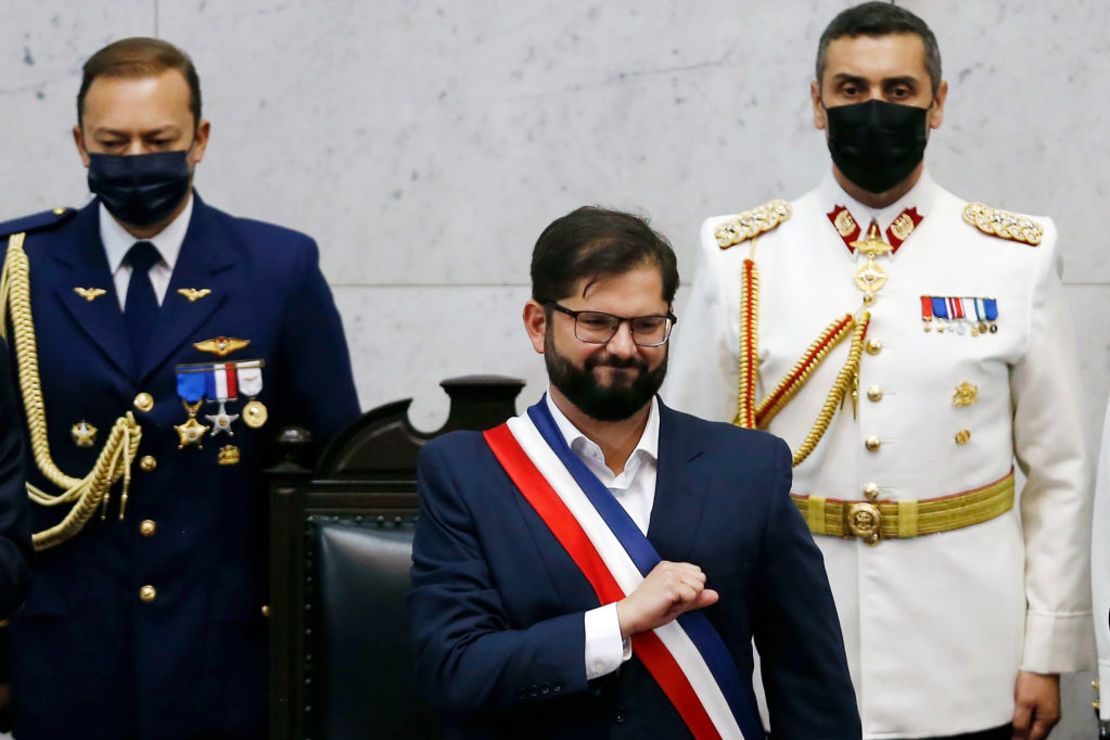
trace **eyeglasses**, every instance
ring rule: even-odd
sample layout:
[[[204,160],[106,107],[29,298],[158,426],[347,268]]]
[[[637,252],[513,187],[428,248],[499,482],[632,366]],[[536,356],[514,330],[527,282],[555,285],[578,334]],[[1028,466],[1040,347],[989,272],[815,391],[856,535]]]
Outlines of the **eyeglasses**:
[[[639,347],[654,347],[662,345],[668,341],[671,330],[678,318],[673,314],[632,317],[623,317],[596,311],[577,311],[569,309],[554,302],[544,304],[575,319],[575,337],[583,342],[593,344],[606,344],[615,336],[621,324],[625,322],[629,323],[633,342]]]

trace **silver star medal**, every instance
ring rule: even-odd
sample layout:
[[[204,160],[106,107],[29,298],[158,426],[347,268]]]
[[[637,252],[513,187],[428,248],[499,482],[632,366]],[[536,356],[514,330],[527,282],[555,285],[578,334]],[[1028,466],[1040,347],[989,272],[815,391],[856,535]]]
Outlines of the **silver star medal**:
[[[230,436],[235,436],[230,424],[239,418],[239,414],[227,414],[225,407],[225,401],[220,401],[218,413],[211,415],[206,415],[205,418],[211,422],[213,426],[211,436],[215,436],[221,432],[226,432]]]

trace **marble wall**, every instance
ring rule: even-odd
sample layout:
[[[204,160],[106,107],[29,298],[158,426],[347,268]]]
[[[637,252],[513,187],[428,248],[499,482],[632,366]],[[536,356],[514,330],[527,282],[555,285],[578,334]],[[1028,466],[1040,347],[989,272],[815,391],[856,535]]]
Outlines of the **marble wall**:
[[[433,429],[447,411],[438,380],[469,373],[499,373],[527,378],[526,400],[542,391],[545,372],[520,329],[531,244],[549,220],[587,201],[643,211],[674,241],[685,277],[691,278],[697,226],[703,217],[801,193],[817,181],[828,164],[821,137],[811,129],[807,91],[816,39],[844,0],[702,0],[535,0],[519,3],[491,0],[105,0],[95,3],[0,0],[0,97],[6,134],[0,148],[0,219],[61,204],[78,205],[88,196],[70,138],[80,63],[108,40],[133,34],[159,35],[188,49],[200,70],[213,139],[197,183],[207,200],[238,214],[280,222],[316,235],[349,332],[363,407],[412,396],[417,425]],[[926,17],[939,36],[951,89],[945,125],[932,138],[927,159],[937,179],[958,194],[1016,210],[1053,215],[1061,229],[1067,288],[1080,330],[1091,436],[1095,441],[1110,380],[1110,264],[1102,221],[1110,146],[1098,134],[1110,129],[1110,105],[1103,94],[1110,65],[1110,5],[1099,0],[963,2],[952,0],[897,0]],[[1074,678],[1067,689],[1068,719],[1055,737],[1090,737],[1089,690]]]

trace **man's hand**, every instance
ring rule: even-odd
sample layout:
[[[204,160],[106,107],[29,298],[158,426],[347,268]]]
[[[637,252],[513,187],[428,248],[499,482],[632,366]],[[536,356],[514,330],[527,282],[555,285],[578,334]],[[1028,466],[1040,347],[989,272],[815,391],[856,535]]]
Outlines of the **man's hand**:
[[[706,607],[716,603],[719,597],[716,591],[705,588],[706,576],[698,566],[688,563],[677,563],[662,561],[654,567],[641,584],[623,600],[616,603],[622,638],[628,637],[669,623],[685,612]]]
[[[1015,690],[1015,711],[1013,721],[1013,740],[1044,740],[1061,717],[1059,682],[1059,674],[1040,674],[1021,671],[1018,675]]]

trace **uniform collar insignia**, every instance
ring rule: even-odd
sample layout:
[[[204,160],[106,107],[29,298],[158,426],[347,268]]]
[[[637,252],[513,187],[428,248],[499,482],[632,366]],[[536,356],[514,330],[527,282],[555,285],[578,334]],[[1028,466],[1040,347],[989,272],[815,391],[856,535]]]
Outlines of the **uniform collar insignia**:
[[[108,292],[105,289],[93,287],[75,287],[74,292],[88,302],[91,302],[104,295]]]
[[[193,303],[211,294],[211,289],[205,288],[200,289],[190,288],[182,288],[177,290],[177,293],[188,299],[189,303]]]
[[[891,248],[891,253],[896,253],[900,247],[909,237],[925,217],[918,213],[917,207],[907,207],[892,220],[885,230],[886,242]],[[862,229],[859,223],[853,216],[846,206],[838,204],[826,215],[849,251],[854,254],[862,234]]]

